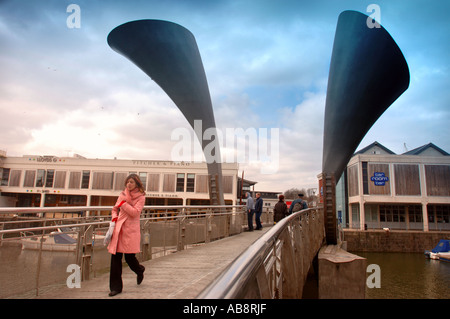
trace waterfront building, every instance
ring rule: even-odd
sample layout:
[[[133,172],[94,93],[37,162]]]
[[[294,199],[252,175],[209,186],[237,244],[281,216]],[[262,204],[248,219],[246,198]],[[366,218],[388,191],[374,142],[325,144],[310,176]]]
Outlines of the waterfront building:
[[[146,205],[209,205],[209,181],[206,163],[200,163],[148,160],[90,159],[77,155],[66,157],[27,155],[20,157],[7,157],[4,151],[0,155],[0,206],[15,207],[89,206],[113,206],[120,192],[124,189],[125,178],[131,173],[135,173],[139,175],[144,185],[146,193]],[[237,190],[238,178],[238,163],[222,163],[224,197],[226,205],[236,205],[238,196]]]
[[[264,191],[252,191],[251,193],[253,198],[256,199],[256,193],[260,193],[261,197],[263,200],[263,207],[273,208],[278,201],[278,196],[283,193],[282,192]]]
[[[256,198],[256,193],[260,193],[263,200],[263,206],[267,208],[271,208],[275,206],[275,205],[278,201],[278,196],[283,193],[281,192],[265,191],[255,191],[255,184],[257,184],[257,182],[239,178],[238,189],[238,193],[240,190],[242,186],[242,204],[246,204],[246,194],[248,191],[255,200]]]
[[[379,143],[375,142],[355,153],[350,160],[344,173],[336,187],[336,207],[338,220],[344,228],[361,229],[380,229],[384,228],[395,229],[432,231],[430,230],[450,230],[450,157],[448,153],[435,145],[430,143],[399,155],[393,152]]]

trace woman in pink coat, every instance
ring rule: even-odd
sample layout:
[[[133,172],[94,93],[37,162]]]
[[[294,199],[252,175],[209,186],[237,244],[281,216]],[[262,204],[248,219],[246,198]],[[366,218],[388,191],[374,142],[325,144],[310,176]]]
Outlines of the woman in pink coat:
[[[112,254],[111,258],[110,279],[110,291],[109,296],[114,296],[122,292],[123,285],[122,280],[122,259],[124,253],[125,259],[130,268],[137,274],[137,282],[138,286],[142,282],[144,275],[145,267],[139,264],[135,254],[140,252],[140,241],[141,237],[140,230],[140,214],[145,203],[145,194],[142,183],[137,174],[131,174],[126,179],[125,186],[125,190],[120,194],[116,203],[112,210],[112,221],[116,222],[115,228],[108,247],[108,251]]]

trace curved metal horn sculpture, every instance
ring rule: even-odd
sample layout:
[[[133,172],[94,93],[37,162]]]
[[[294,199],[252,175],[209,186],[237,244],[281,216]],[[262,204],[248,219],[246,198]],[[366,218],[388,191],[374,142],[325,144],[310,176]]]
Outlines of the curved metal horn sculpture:
[[[409,86],[409,71],[405,58],[393,39],[383,27],[377,28],[369,28],[367,24],[368,17],[360,12],[352,11],[345,11],[340,14],[337,25],[329,73],[325,111],[322,170],[324,176],[334,176],[337,183],[353,153],[367,132],[382,114]],[[336,236],[336,213],[327,215],[327,221],[334,230],[327,231],[327,242],[330,236]]]
[[[110,47],[115,51],[129,59],[157,83],[168,95],[178,107],[194,129],[194,120],[201,120],[202,131],[196,133],[204,152],[207,145],[215,143],[215,153],[213,162],[206,153],[209,176],[217,177],[216,188],[210,195],[213,204],[224,205],[222,186],[222,170],[220,158],[219,144],[217,140],[211,142],[203,140],[203,134],[206,129],[215,129],[215,122],[209,90],[205,73],[199,51],[194,37],[190,31],[179,25],[171,22],[158,20],[140,20],[129,22],[118,26],[109,33],[107,40]]]

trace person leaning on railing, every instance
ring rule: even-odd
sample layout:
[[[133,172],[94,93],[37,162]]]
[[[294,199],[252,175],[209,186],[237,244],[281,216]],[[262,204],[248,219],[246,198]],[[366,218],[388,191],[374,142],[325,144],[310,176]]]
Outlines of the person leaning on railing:
[[[112,219],[115,223],[114,231],[107,249],[111,254],[110,283],[110,291],[109,296],[114,296],[122,292],[123,285],[122,278],[122,259],[124,253],[125,259],[131,270],[137,274],[137,284],[140,285],[144,277],[145,266],[139,264],[135,254],[140,252],[140,241],[141,237],[140,230],[140,215],[145,203],[145,194],[142,183],[137,174],[131,174],[126,178],[125,189],[119,196],[115,205],[112,210]]]

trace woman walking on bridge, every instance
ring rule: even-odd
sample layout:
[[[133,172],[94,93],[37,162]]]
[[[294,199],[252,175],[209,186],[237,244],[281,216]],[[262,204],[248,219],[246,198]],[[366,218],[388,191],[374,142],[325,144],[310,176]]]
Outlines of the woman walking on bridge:
[[[145,267],[139,264],[135,254],[140,252],[140,215],[145,203],[145,192],[141,180],[137,174],[131,174],[126,178],[125,185],[125,189],[119,196],[115,205],[112,210],[112,221],[116,222],[115,228],[108,247],[108,251],[112,254],[111,258],[110,279],[110,291],[109,296],[114,296],[122,292],[123,285],[122,278],[122,258],[125,253],[125,259],[130,268],[137,274],[137,282],[138,286],[142,282],[144,275]]]

